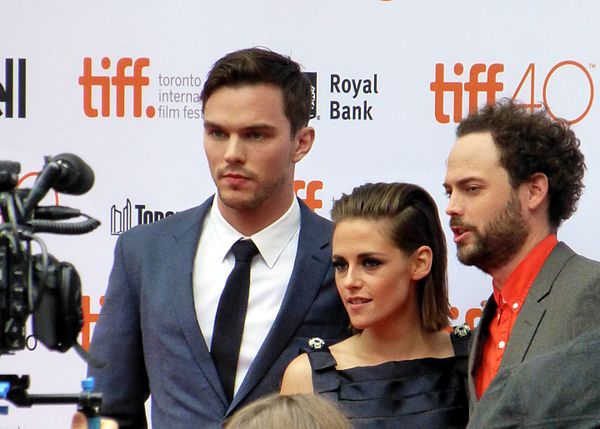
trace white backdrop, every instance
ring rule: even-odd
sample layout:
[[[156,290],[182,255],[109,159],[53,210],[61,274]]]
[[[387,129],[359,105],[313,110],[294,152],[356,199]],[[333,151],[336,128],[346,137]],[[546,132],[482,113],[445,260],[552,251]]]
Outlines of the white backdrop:
[[[83,236],[42,235],[52,255],[75,264],[82,278],[84,293],[89,301],[88,322],[98,313],[112,261],[113,247],[119,231],[170,211],[179,211],[201,202],[214,191],[202,150],[202,131],[197,94],[212,63],[227,52],[250,46],[265,46],[292,57],[317,76],[317,116],[312,121],[318,137],[311,154],[300,163],[296,177],[308,184],[297,191],[327,217],[332,199],[366,181],[406,181],[418,183],[430,191],[438,202],[443,223],[447,225],[443,187],[446,156],[454,138],[455,118],[477,104],[514,94],[526,103],[546,101],[554,114],[572,120],[587,160],[586,189],[576,215],[559,231],[559,238],[590,258],[600,259],[598,211],[600,148],[597,143],[600,116],[596,99],[599,57],[597,24],[600,17],[600,3],[591,0],[572,3],[561,1],[496,1],[308,0],[301,2],[266,0],[244,1],[93,1],[20,2],[7,0],[0,4],[0,112],[0,159],[21,162],[23,176],[41,169],[43,156],[72,151],[89,163],[97,174],[94,188],[82,197],[59,195],[60,204],[76,207],[103,221],[100,229]],[[77,392],[86,366],[72,350],[65,354],[47,352],[40,348],[0,357],[0,373],[31,374],[33,392]],[[475,269],[457,264],[448,228],[451,300],[458,312],[458,323],[474,316],[491,290],[490,280]],[[66,427],[74,406],[44,406],[27,410],[10,407],[9,416],[0,417],[0,429]],[[360,119],[336,119],[338,106],[360,106]],[[125,77],[124,98],[118,97],[119,69]],[[94,323],[87,323],[81,339],[86,345]],[[7,66],[13,60],[11,105]],[[126,82],[135,82],[141,96],[134,100],[134,87]],[[19,186],[30,187],[34,178],[28,178]],[[53,194],[44,201],[51,205]]]

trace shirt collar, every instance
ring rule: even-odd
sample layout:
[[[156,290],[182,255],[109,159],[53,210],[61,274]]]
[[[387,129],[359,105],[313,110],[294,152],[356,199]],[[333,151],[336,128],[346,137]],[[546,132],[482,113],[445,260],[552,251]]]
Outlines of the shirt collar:
[[[528,253],[526,256],[509,276],[501,289],[494,287],[493,292],[494,298],[499,306],[504,306],[508,305],[513,311],[519,311],[528,293],[530,288],[546,260],[558,242],[556,235],[550,234]]]
[[[214,251],[224,260],[233,244],[241,238],[251,238],[265,261],[268,267],[272,268],[282,253],[286,246],[293,238],[300,227],[300,223],[301,215],[298,200],[294,198],[290,208],[277,220],[262,230],[249,237],[243,235],[227,222],[220,212],[215,198],[210,211],[208,219],[210,226],[214,231],[217,238]]]

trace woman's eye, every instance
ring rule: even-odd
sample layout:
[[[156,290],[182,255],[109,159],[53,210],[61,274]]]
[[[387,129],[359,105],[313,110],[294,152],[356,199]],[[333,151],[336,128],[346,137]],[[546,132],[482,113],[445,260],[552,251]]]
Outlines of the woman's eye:
[[[340,271],[344,270],[347,266],[347,264],[343,261],[332,261],[332,265],[335,271]]]
[[[376,259],[372,259],[368,258],[368,259],[363,260],[363,266],[367,267],[368,268],[375,268],[381,265],[382,263],[382,262]]]

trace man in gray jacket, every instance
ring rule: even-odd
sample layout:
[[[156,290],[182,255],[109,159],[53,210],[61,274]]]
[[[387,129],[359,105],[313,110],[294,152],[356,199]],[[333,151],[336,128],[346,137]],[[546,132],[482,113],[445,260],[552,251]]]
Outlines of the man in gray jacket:
[[[466,265],[474,265],[492,276],[493,293],[488,300],[473,339],[469,359],[469,387],[471,410],[485,395],[486,389],[500,370],[529,360],[600,326],[600,263],[580,256],[557,238],[558,227],[574,212],[582,191],[585,166],[578,140],[566,122],[552,119],[545,111],[531,112],[509,100],[504,100],[494,105],[487,106],[463,119],[457,129],[457,139],[449,155],[444,186],[449,197],[447,209],[459,260]]]

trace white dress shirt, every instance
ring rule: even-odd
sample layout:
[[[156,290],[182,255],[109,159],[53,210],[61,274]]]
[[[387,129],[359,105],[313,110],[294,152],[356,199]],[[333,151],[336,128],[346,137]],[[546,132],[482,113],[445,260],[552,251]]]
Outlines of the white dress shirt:
[[[249,237],[245,237],[233,228],[221,215],[215,198],[211,210],[207,213],[194,262],[193,279],[193,292],[195,309],[199,325],[209,349],[211,344],[213,330],[218,303],[227,279],[235,264],[234,256],[230,251],[231,246],[241,238],[251,238],[260,252],[252,261],[248,308],[241,345],[234,392],[238,390],[252,362],[263,343],[278,313],[290,279],[297,253],[300,225],[300,207],[296,197],[286,213],[271,225]]]

